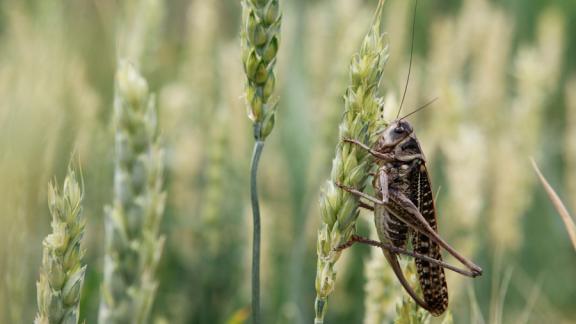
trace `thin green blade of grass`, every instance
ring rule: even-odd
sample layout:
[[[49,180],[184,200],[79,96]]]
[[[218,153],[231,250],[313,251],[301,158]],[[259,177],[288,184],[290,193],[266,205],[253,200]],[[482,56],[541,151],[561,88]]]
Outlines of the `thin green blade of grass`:
[[[550,200],[554,206],[561,217],[564,223],[569,235],[570,239],[575,250],[576,250],[576,225],[573,220],[564,204],[550,184],[548,182],[541,172],[536,163],[533,159],[530,159],[533,167],[539,178]]]

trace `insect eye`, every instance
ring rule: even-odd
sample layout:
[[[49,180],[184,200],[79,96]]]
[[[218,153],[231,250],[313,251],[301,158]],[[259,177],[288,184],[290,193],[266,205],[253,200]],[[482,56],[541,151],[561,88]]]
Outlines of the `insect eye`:
[[[403,128],[399,126],[399,127],[394,128],[394,132],[397,134],[402,134],[404,133],[404,129]]]

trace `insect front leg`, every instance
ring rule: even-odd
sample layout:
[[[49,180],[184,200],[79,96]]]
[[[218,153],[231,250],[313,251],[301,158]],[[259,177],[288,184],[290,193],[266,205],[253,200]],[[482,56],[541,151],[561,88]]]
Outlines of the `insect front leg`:
[[[379,188],[378,188],[382,196],[382,202],[387,203],[389,198],[388,187],[388,182],[389,184],[388,178],[388,174],[387,174],[385,169],[384,168],[380,168],[378,172],[379,182]]]
[[[389,201],[384,207],[392,214],[420,233],[426,236],[431,240],[445,249],[471,271],[465,273],[473,278],[482,274],[482,269],[472,262],[461,255],[444,240],[438,235],[422,215],[416,206],[403,194],[394,190],[389,193]]]
[[[377,198],[364,193],[354,188],[349,187],[339,183],[335,183],[338,187],[360,198],[363,198],[376,204],[384,204],[388,202],[388,176],[385,170],[382,167],[378,172],[379,185],[377,189],[379,190],[382,196],[382,199]],[[360,201],[360,206],[370,210],[374,210],[372,206],[368,206]]]
[[[391,161],[395,159],[394,155],[392,154],[386,153],[382,153],[375,150],[374,150],[363,143],[354,139],[346,138],[344,138],[343,141],[346,142],[356,145],[370,153],[373,156],[378,159],[386,161]]]
[[[364,193],[354,188],[343,185],[339,183],[336,183],[336,187],[337,186],[343,190],[348,192],[358,197],[363,198],[375,204],[384,204],[385,202],[379,199]]]

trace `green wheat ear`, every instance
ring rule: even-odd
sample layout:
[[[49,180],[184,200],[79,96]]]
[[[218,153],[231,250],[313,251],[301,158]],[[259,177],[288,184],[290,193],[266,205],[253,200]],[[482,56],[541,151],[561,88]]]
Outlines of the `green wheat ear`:
[[[149,93],[147,82],[130,63],[121,62],[116,77],[115,112],[115,149],[114,198],[113,206],[106,209],[106,248],[102,294],[99,317],[99,323],[143,323],[147,321],[157,287],[156,272],[165,239],[159,235],[159,227],[165,204],[166,196],[162,189],[163,183],[163,151],[159,144],[157,111],[154,96]]]
[[[317,251],[318,256],[316,282],[315,323],[323,323],[327,305],[328,297],[334,289],[336,274],[334,267],[340,256],[341,252],[336,252],[335,248],[348,241],[355,228],[356,220],[358,216],[358,199],[351,194],[338,188],[334,183],[339,183],[353,188],[363,189],[368,178],[371,167],[371,156],[364,151],[350,144],[341,141],[336,148],[336,155],[333,161],[331,176],[323,188],[323,193],[320,199],[321,217],[321,224],[318,232]],[[379,118],[379,112],[383,102],[379,94],[379,87],[388,54],[380,27],[380,19],[384,1],[379,2],[371,30],[364,38],[360,51],[353,56],[350,68],[350,84],[344,97],[345,101],[345,112],[344,117],[339,127],[339,138],[353,138],[370,145],[374,142],[378,128],[382,127],[382,122]]]
[[[85,229],[85,222],[82,218],[82,203],[83,191],[76,178],[75,170],[70,167],[61,192],[54,183],[49,184],[48,193],[49,208],[52,219],[51,225],[52,233],[43,240],[43,255],[39,281],[37,283],[37,290],[38,312],[35,320],[36,324],[55,323],[78,323],[80,296],[85,274],[86,266],[81,264],[81,260],[84,254],[81,244]]]
[[[247,81],[246,88],[246,95],[248,115],[254,124],[254,135],[257,140],[265,140],[274,127],[277,103],[272,97],[276,82],[274,69],[280,41],[280,30],[281,20],[280,9],[278,0],[242,0],[243,12],[243,22],[241,34],[242,59]]]

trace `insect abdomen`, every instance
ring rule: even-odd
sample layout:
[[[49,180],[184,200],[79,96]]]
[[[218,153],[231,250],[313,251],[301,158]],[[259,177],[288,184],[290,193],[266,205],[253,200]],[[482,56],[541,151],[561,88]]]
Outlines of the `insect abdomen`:
[[[399,248],[405,248],[406,246],[408,230],[408,226],[397,218],[386,211],[383,207],[379,206],[375,206],[375,223],[378,234],[380,241],[389,243]]]
[[[407,240],[408,226],[393,215],[390,215],[390,219],[388,221],[388,234],[393,245],[400,248],[405,248]]]

